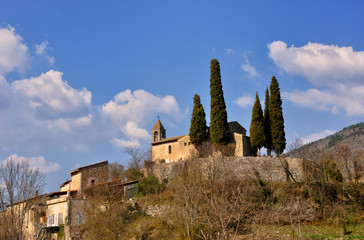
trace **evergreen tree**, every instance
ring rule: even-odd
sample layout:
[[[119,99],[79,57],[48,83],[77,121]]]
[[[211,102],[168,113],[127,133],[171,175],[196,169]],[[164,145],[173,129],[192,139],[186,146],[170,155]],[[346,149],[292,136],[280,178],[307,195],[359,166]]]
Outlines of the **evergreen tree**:
[[[200,96],[196,94],[195,95],[193,99],[194,100],[194,104],[191,121],[190,129],[189,134],[190,138],[190,142],[195,145],[199,145],[204,141],[208,139],[208,133],[206,123],[205,114],[203,106],[200,101]]]
[[[228,126],[227,117],[226,105],[225,104],[221,82],[220,67],[219,63],[217,59],[212,59],[210,69],[210,88],[211,104],[210,121],[211,119],[210,126],[210,135],[211,139],[214,144],[223,145],[227,145],[229,142],[230,134]]]
[[[271,155],[272,145],[271,125],[270,120],[269,109],[269,105],[270,99],[268,86],[265,93],[265,99],[264,118],[264,126],[265,142],[264,146],[267,150],[267,155],[269,156]]]
[[[280,90],[279,85],[277,79],[273,75],[270,87],[269,113],[271,122],[271,126],[272,144],[274,150],[278,157],[283,152],[286,146],[286,142],[284,128],[284,121],[282,107],[282,100],[280,94]]]
[[[264,126],[264,120],[263,113],[260,102],[259,97],[257,92],[256,94],[256,98],[252,111],[252,116],[250,128],[250,140],[251,146],[255,151],[258,150],[258,155],[260,155],[260,148],[264,146],[265,141]]]

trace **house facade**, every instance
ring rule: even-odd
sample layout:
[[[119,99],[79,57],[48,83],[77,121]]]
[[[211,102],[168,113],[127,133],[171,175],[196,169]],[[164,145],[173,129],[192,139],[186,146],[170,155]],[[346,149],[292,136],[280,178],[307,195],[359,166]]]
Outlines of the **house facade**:
[[[24,218],[22,222],[23,228],[23,239],[28,240],[38,240],[59,239],[59,234],[62,227],[63,229],[63,240],[71,240],[82,239],[83,230],[82,225],[86,222],[84,210],[87,205],[87,191],[94,188],[113,187],[120,189],[122,191],[124,200],[130,198],[135,194],[137,180],[125,182],[124,179],[117,179],[112,181],[108,181],[108,161],[101,162],[78,168],[70,172],[72,178],[61,184],[59,191],[34,197],[23,202],[8,206],[7,211],[0,214],[8,214],[15,209],[25,211]]]

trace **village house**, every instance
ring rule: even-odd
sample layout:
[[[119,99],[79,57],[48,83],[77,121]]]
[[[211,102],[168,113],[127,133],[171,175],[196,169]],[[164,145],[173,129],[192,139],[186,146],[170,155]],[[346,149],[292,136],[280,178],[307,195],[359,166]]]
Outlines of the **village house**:
[[[108,181],[108,161],[101,162],[78,168],[70,172],[71,179],[61,184],[59,191],[34,197],[23,202],[8,206],[7,211],[0,214],[10,214],[10,211],[25,211],[23,222],[22,220],[23,230],[23,239],[28,240],[34,240],[59,239],[58,235],[62,226],[64,230],[64,240],[82,239],[82,226],[85,222],[84,209],[87,203],[87,191],[94,188],[111,187],[118,188],[123,194],[123,199],[129,199],[134,195],[138,181],[124,181],[124,179],[117,179],[112,181]]]
[[[175,162],[181,160],[185,160],[190,158],[196,154],[196,150],[195,145],[191,144],[189,134],[170,138],[166,138],[166,131],[159,118],[152,129],[151,156],[151,161],[156,161]],[[234,156],[251,156],[252,152],[250,142],[250,137],[246,135],[246,129],[240,125],[237,121],[227,123],[230,131],[231,135],[230,143],[231,141],[233,148]]]

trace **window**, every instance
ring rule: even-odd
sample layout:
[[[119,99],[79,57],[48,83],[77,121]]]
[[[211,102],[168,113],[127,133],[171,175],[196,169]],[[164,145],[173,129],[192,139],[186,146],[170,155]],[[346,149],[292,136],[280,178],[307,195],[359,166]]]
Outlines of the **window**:
[[[94,185],[95,184],[95,180],[93,178],[91,181],[91,185]]]
[[[77,212],[75,216],[75,225],[78,225],[76,226],[81,225],[82,225],[83,220],[83,216],[81,212]]]
[[[172,152],[172,148],[171,145],[169,145],[168,150],[169,154],[173,153]]]
[[[62,224],[63,224],[63,213],[58,213],[58,226]]]
[[[154,134],[154,142],[158,141],[158,131],[155,131]]]
[[[186,144],[188,143],[184,142],[184,146],[188,145]]]

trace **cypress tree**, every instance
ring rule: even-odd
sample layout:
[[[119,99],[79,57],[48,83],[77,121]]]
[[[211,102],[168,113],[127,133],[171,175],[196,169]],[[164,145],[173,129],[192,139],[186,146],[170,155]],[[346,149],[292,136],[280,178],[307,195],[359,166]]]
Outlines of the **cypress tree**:
[[[259,97],[257,92],[256,94],[256,98],[252,111],[252,116],[250,128],[250,140],[251,146],[255,151],[255,153],[257,149],[259,154],[260,152],[260,148],[264,146],[265,141],[264,126],[264,120],[263,113],[260,102]]]
[[[205,115],[206,117],[203,106],[200,101],[200,96],[196,94],[195,95],[193,99],[194,103],[194,104],[191,121],[190,129],[189,134],[190,138],[190,142],[195,145],[199,145],[204,141],[208,139],[208,133],[207,129]]]
[[[282,100],[281,98],[279,85],[277,80],[274,75],[272,78],[270,87],[270,91],[269,112],[271,125],[272,145],[274,150],[278,157],[283,152],[286,146],[286,142],[284,128],[284,121],[282,107]]]
[[[265,93],[265,98],[264,117],[264,126],[265,142],[264,146],[267,150],[267,155],[269,156],[271,155],[272,145],[271,125],[270,120],[269,109],[269,105],[270,99],[268,86]]]
[[[219,63],[217,59],[212,59],[210,69],[210,88],[211,104],[210,121],[211,119],[210,126],[210,136],[213,143],[219,145],[227,145],[229,142],[230,134],[228,126],[227,117],[226,105],[225,104],[221,82],[220,67]]]

